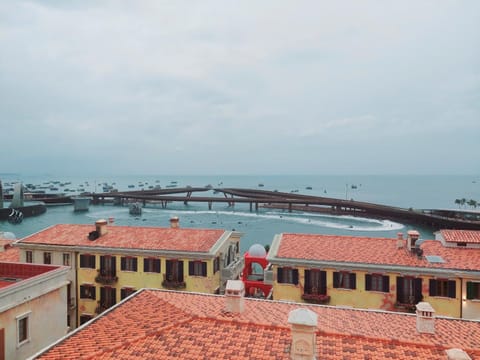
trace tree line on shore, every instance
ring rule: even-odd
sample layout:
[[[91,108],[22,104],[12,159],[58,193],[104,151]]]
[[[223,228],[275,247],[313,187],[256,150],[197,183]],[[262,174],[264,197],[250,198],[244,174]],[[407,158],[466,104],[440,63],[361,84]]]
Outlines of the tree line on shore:
[[[471,199],[467,200],[466,198],[463,198],[459,199],[455,199],[454,203],[460,207],[458,208],[465,207],[466,207],[466,205],[470,206],[473,210],[474,207],[476,209],[480,204],[480,203],[473,199]]]

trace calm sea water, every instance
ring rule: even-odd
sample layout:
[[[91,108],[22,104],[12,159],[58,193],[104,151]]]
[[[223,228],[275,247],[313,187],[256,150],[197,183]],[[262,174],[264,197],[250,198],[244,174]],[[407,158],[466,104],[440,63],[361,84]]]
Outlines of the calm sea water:
[[[214,187],[233,187],[252,188],[287,192],[296,191],[300,194],[306,194],[370,202],[409,208],[437,208],[442,209],[457,208],[453,201],[458,198],[474,199],[480,202],[480,176],[219,176],[139,176],[118,176],[72,177],[45,175],[40,176],[7,174],[0,176],[3,184],[19,181],[36,185],[51,181],[68,182],[72,183],[59,188],[60,192],[67,188],[77,190],[82,186],[86,191],[102,192],[104,184],[112,185],[119,190],[140,190],[139,183],[143,183],[143,188],[159,185],[163,188],[176,182],[177,187],[191,186],[198,187],[210,185]],[[93,224],[98,218],[114,218],[114,224],[134,226],[169,226],[170,216],[179,216],[181,227],[196,228],[217,228],[229,230],[234,229],[244,233],[241,249],[245,252],[253,243],[270,244],[274,235],[284,232],[331,234],[377,237],[396,237],[397,231],[405,232],[413,228],[419,230],[423,238],[434,238],[431,229],[388,221],[295,212],[291,213],[260,208],[258,212],[249,212],[249,204],[237,204],[232,208],[225,204],[213,204],[212,210],[208,210],[207,204],[199,203],[172,203],[165,209],[150,207],[144,208],[141,216],[130,216],[128,208],[109,205],[90,206],[89,212],[75,213],[72,205],[60,206],[49,206],[46,213],[37,217],[27,218],[20,224],[14,225],[0,221],[0,231],[13,232],[18,239],[58,223],[72,223]],[[75,191],[66,193],[74,195]]]

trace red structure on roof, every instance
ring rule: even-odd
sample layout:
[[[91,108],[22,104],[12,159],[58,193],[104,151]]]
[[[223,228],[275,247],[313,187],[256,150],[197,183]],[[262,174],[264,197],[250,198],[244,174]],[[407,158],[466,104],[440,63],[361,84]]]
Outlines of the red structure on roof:
[[[256,297],[267,298],[273,286],[264,283],[264,273],[268,263],[267,258],[266,260],[267,253],[265,249],[262,245],[256,244],[250,247],[249,251],[246,252],[244,256],[244,268],[242,274],[242,280],[245,286],[245,295],[251,297]]]

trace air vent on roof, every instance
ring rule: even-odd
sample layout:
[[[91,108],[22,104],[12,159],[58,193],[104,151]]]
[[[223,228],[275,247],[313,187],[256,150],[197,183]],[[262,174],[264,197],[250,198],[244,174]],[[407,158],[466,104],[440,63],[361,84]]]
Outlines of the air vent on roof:
[[[445,263],[445,261],[441,256],[433,255],[428,255],[424,257],[426,258],[428,262],[433,263]]]

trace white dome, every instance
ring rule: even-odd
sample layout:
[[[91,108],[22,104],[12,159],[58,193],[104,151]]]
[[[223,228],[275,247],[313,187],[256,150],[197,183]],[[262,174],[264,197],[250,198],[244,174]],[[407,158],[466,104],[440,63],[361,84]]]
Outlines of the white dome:
[[[265,247],[259,244],[253,244],[249,249],[249,255],[255,257],[264,257],[266,256],[266,252]]]

